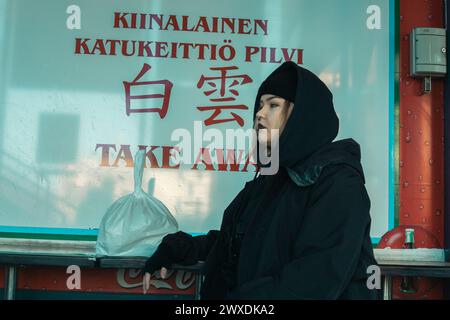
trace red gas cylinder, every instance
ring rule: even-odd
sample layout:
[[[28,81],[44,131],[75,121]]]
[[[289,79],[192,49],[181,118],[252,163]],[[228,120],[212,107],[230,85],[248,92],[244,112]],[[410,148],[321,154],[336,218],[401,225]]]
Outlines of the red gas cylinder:
[[[439,241],[432,233],[420,226],[414,225],[402,225],[386,233],[381,239],[377,247],[379,249],[389,248],[396,249],[403,249],[407,250],[405,245],[406,235],[406,229],[414,229],[414,248],[441,248]],[[392,283],[392,299],[433,299],[441,297],[441,289],[439,285],[439,279],[431,278],[423,278],[421,277],[411,278],[414,283],[415,290],[412,292],[405,292],[401,287],[402,277],[394,277]]]

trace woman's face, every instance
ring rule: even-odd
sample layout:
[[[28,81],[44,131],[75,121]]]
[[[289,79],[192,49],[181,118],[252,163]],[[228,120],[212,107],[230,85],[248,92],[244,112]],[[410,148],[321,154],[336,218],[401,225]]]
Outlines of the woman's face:
[[[294,104],[283,98],[270,94],[263,94],[260,99],[260,106],[258,112],[256,113],[255,126],[254,130],[257,130],[258,139],[259,143],[266,143],[269,148],[271,145],[271,130],[275,129],[279,129],[279,135],[281,135],[294,106]],[[267,130],[260,130],[265,129]]]

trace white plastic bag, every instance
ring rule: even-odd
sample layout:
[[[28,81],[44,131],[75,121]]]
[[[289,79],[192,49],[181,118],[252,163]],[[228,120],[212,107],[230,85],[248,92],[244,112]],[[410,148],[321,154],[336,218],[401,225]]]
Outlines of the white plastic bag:
[[[178,223],[163,203],[157,199],[145,193],[142,189],[142,178],[144,166],[145,150],[139,150],[135,155],[134,176],[135,189],[133,193],[122,197],[113,203],[106,212],[100,224],[96,246],[96,254],[99,256],[140,256],[149,257],[155,252],[163,237],[170,233],[174,233],[178,231]]]

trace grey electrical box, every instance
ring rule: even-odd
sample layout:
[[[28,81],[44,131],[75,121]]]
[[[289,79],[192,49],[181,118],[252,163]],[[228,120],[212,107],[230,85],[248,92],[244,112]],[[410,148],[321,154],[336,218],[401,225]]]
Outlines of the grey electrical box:
[[[410,54],[411,62],[411,76],[422,77],[441,77],[445,76],[447,71],[446,60],[446,30],[439,28],[414,28],[411,34],[410,41],[411,56]]]

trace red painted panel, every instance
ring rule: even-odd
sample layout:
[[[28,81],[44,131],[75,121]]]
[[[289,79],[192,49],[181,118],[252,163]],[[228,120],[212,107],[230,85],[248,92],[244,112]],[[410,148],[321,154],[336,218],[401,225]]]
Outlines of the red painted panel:
[[[81,269],[81,289],[74,289],[71,291],[107,293],[122,293],[143,294],[142,281],[142,274],[140,270],[132,269],[96,269]],[[22,289],[57,291],[70,291],[66,283],[71,275],[66,273],[66,268],[56,267],[23,267],[18,269],[17,288]],[[170,295],[194,295],[195,291],[195,275],[189,272],[178,271],[170,275],[168,279],[152,278],[149,294]]]
[[[400,150],[399,191],[401,204],[399,218],[400,224],[419,224],[431,231],[443,228],[443,202],[444,198],[443,169],[443,134],[444,130],[443,115],[444,104],[443,91],[443,79],[433,79],[432,86],[432,93],[427,95],[421,95],[422,80],[409,77],[409,35],[414,27],[444,27],[443,16],[443,0],[401,0],[400,5],[400,135],[399,146]],[[436,235],[442,246],[443,242],[442,232]]]
[[[442,247],[444,241],[443,237],[444,217],[443,211],[444,205],[444,151],[443,147],[444,123],[443,119],[444,101],[444,83],[442,79],[432,79],[432,94],[422,95],[422,80],[410,78],[410,43],[409,35],[414,27],[431,27],[444,28],[444,9],[442,0],[400,0],[400,59],[399,92],[400,96],[399,133],[399,196],[400,200],[399,215],[399,225],[418,225],[433,233],[439,242],[439,247]],[[433,280],[431,289],[421,292],[420,298],[442,298],[442,286]],[[395,279],[393,286],[393,297],[403,298],[398,289],[399,280]]]

